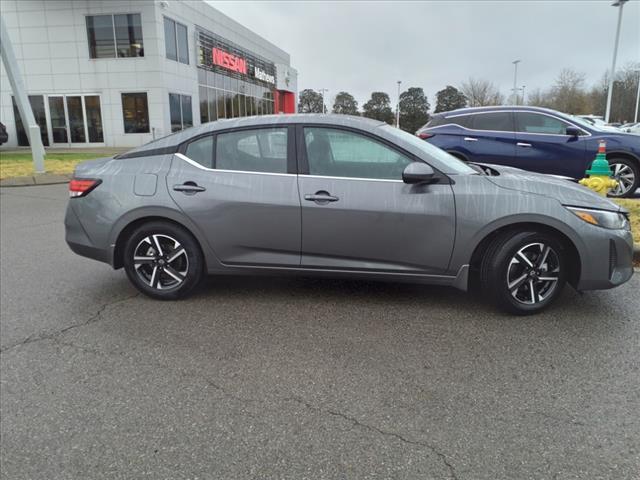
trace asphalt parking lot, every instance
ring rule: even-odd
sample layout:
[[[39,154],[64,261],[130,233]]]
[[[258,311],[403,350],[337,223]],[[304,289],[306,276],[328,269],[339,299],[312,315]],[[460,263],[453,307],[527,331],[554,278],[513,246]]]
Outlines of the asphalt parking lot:
[[[559,304],[540,316],[525,318],[508,317],[470,296],[451,289],[413,285],[266,277],[212,279],[191,299],[170,303],[153,301],[137,295],[122,271],[73,255],[64,242],[63,215],[67,200],[66,185],[1,189],[0,451],[2,479],[89,479],[114,478],[191,479],[322,479],[326,478],[523,479],[638,479],[640,464],[640,274],[618,289],[581,295],[568,288]]]

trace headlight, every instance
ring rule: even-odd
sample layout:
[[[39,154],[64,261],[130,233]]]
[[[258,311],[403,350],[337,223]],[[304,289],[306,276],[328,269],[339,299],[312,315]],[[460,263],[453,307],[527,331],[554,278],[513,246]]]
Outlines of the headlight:
[[[609,229],[630,229],[630,225],[628,219],[625,214],[619,212],[615,212],[603,210],[598,210],[576,207],[565,207],[570,211],[583,220],[594,225]]]

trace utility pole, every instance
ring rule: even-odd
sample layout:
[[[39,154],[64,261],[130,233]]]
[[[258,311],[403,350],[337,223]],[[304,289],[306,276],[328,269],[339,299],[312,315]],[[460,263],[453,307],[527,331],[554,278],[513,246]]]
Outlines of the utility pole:
[[[400,101],[400,90],[402,81],[401,83],[400,79],[397,83],[398,87],[397,92],[397,99],[396,118],[396,128],[401,128],[399,127],[400,109],[399,105]]]
[[[325,94],[328,90],[329,89],[323,88],[317,90],[321,93],[322,101],[322,113],[325,114],[326,112],[325,104],[324,100]]]
[[[39,127],[35,120],[31,106],[28,99],[22,76],[20,72],[11,41],[10,40],[4,19],[0,15],[0,51],[2,60],[13,92],[15,97],[16,104],[26,131],[31,149],[34,168],[35,173],[45,173],[44,162],[45,151],[43,146]]]
[[[514,73],[513,94],[513,105],[517,105],[518,100],[517,87],[517,74],[518,64],[522,61],[518,59],[512,62],[514,65]]]
[[[526,85],[523,85],[522,88],[522,105],[525,105],[525,91]]]
[[[615,76],[615,68],[620,32],[623,9],[624,4],[629,0],[617,0],[610,6],[619,7],[617,27],[611,69],[609,75],[609,82],[604,122],[609,124],[612,96],[612,92]]]

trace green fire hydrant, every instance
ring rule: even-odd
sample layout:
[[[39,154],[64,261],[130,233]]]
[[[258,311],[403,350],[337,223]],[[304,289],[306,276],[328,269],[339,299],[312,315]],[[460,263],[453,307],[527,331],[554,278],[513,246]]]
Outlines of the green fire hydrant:
[[[602,140],[599,144],[598,152],[595,159],[591,165],[591,168],[585,172],[588,176],[588,178],[584,178],[579,181],[579,183],[591,189],[602,196],[606,196],[610,189],[612,189],[618,186],[618,182],[612,178],[611,179],[613,173],[606,158],[606,143]]]

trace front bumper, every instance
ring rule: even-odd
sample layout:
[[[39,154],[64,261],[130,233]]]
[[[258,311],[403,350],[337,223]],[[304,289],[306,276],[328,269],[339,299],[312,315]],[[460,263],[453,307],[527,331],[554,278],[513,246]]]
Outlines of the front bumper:
[[[628,281],[633,276],[633,240],[631,232],[627,230],[607,230],[593,226],[593,233],[584,239],[585,252],[581,252],[581,275],[577,286],[577,290],[587,290],[608,289],[616,287]]]

